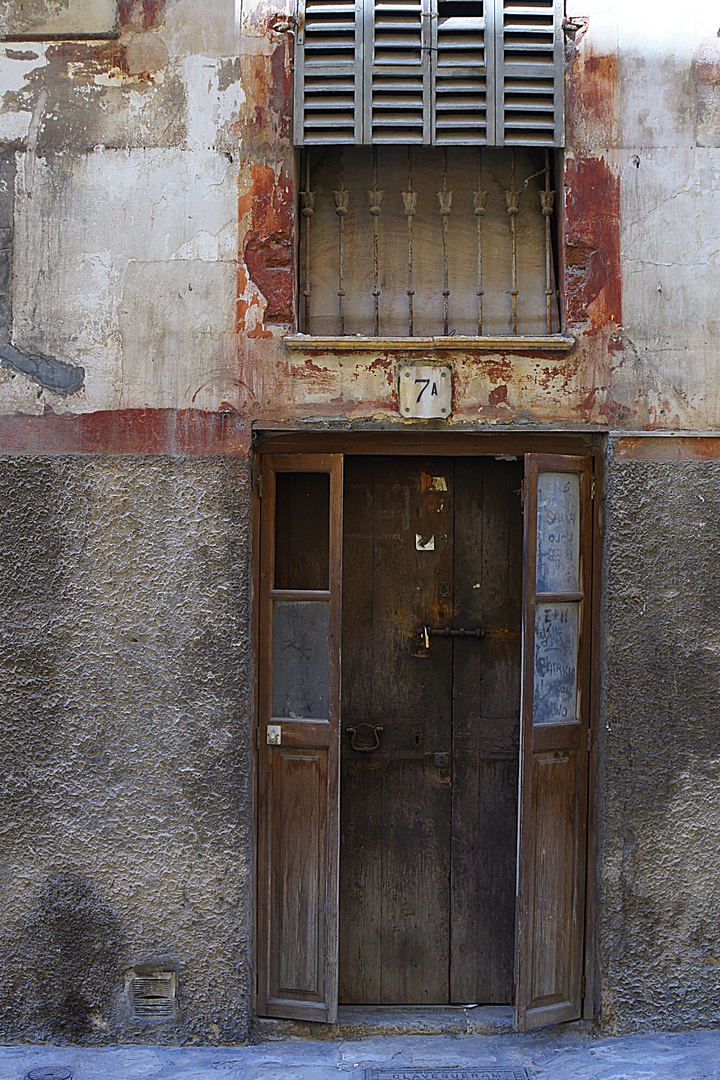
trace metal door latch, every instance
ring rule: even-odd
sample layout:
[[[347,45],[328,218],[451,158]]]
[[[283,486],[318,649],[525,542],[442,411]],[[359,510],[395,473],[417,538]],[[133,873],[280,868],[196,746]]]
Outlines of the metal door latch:
[[[384,732],[383,726],[366,723],[362,723],[354,727],[347,727],[346,731],[350,737],[350,745],[353,750],[365,753],[372,752],[380,747],[380,733]]]
[[[485,637],[485,629],[481,627],[471,629],[446,627],[442,628],[432,628],[428,626],[423,626],[420,632],[421,643],[425,648],[429,648],[430,644],[429,639],[432,636],[445,637],[472,638],[481,639]]]

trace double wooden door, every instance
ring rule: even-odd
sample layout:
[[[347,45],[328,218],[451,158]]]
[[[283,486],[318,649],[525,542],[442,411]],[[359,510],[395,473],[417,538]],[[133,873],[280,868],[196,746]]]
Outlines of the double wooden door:
[[[343,559],[339,1002],[345,1003],[432,1004],[510,1002],[513,970],[519,733],[522,560],[521,462],[479,458],[356,458],[345,460]]]
[[[582,1003],[590,680],[593,458],[526,454],[523,462],[485,458],[344,458],[342,454],[266,456],[262,476],[258,683],[257,1009],[260,1015],[334,1021],[340,996],[343,1001],[408,1003],[508,1001],[512,970],[516,1028],[523,1030],[580,1016]]]

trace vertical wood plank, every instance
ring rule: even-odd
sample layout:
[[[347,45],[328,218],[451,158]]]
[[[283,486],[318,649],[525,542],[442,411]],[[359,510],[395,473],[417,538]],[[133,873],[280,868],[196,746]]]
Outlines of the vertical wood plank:
[[[520,605],[522,525],[519,500],[521,464],[469,458],[456,460],[455,585],[456,625],[484,626],[487,634],[481,642],[456,640],[454,651],[453,789],[451,925],[452,932],[451,997],[452,1002],[504,1003],[510,1001],[513,950],[517,788]]]
[[[372,702],[375,673],[373,659],[373,519],[375,462],[372,458],[347,458],[345,463],[343,563],[341,776],[340,907],[339,997],[340,1004],[364,1004],[380,1002],[382,942],[381,923],[382,768],[372,754],[364,755],[351,752],[347,728],[367,722],[372,716]]]

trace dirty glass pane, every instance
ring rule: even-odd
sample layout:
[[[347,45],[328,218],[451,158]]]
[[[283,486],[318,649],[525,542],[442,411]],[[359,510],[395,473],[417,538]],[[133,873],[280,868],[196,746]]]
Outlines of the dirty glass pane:
[[[324,601],[275,601],[273,609],[273,717],[328,719],[329,664],[329,603]]]
[[[538,604],[536,609],[533,714],[533,724],[570,722],[576,719],[579,602]]]
[[[327,590],[329,586],[329,500],[330,478],[328,473],[277,473],[276,478],[276,523],[274,588],[281,589]]]
[[[536,591],[541,592],[554,592],[577,591],[579,587],[580,477],[575,473],[540,472],[538,477],[537,543]]]

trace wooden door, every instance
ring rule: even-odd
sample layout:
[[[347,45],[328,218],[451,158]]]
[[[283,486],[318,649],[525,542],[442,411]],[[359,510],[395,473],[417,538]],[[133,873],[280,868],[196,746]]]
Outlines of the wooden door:
[[[519,714],[519,667],[522,535],[520,505],[521,465],[490,458],[346,458],[345,482],[340,937],[340,1001],[347,1003],[424,1004],[458,1002],[509,1002],[512,982]],[[424,643],[421,627],[484,629],[485,638],[432,636]]]
[[[586,848],[588,734],[590,699],[591,563],[592,551],[592,460],[585,458],[526,454],[525,545],[519,820],[519,861],[516,927],[516,979],[515,1026],[520,1031],[581,1017]]]
[[[258,716],[259,781],[258,790],[258,1010],[261,1015],[334,1022],[337,1008],[338,759],[340,673],[339,669],[342,518],[342,457],[336,454],[265,457],[262,476]]]

